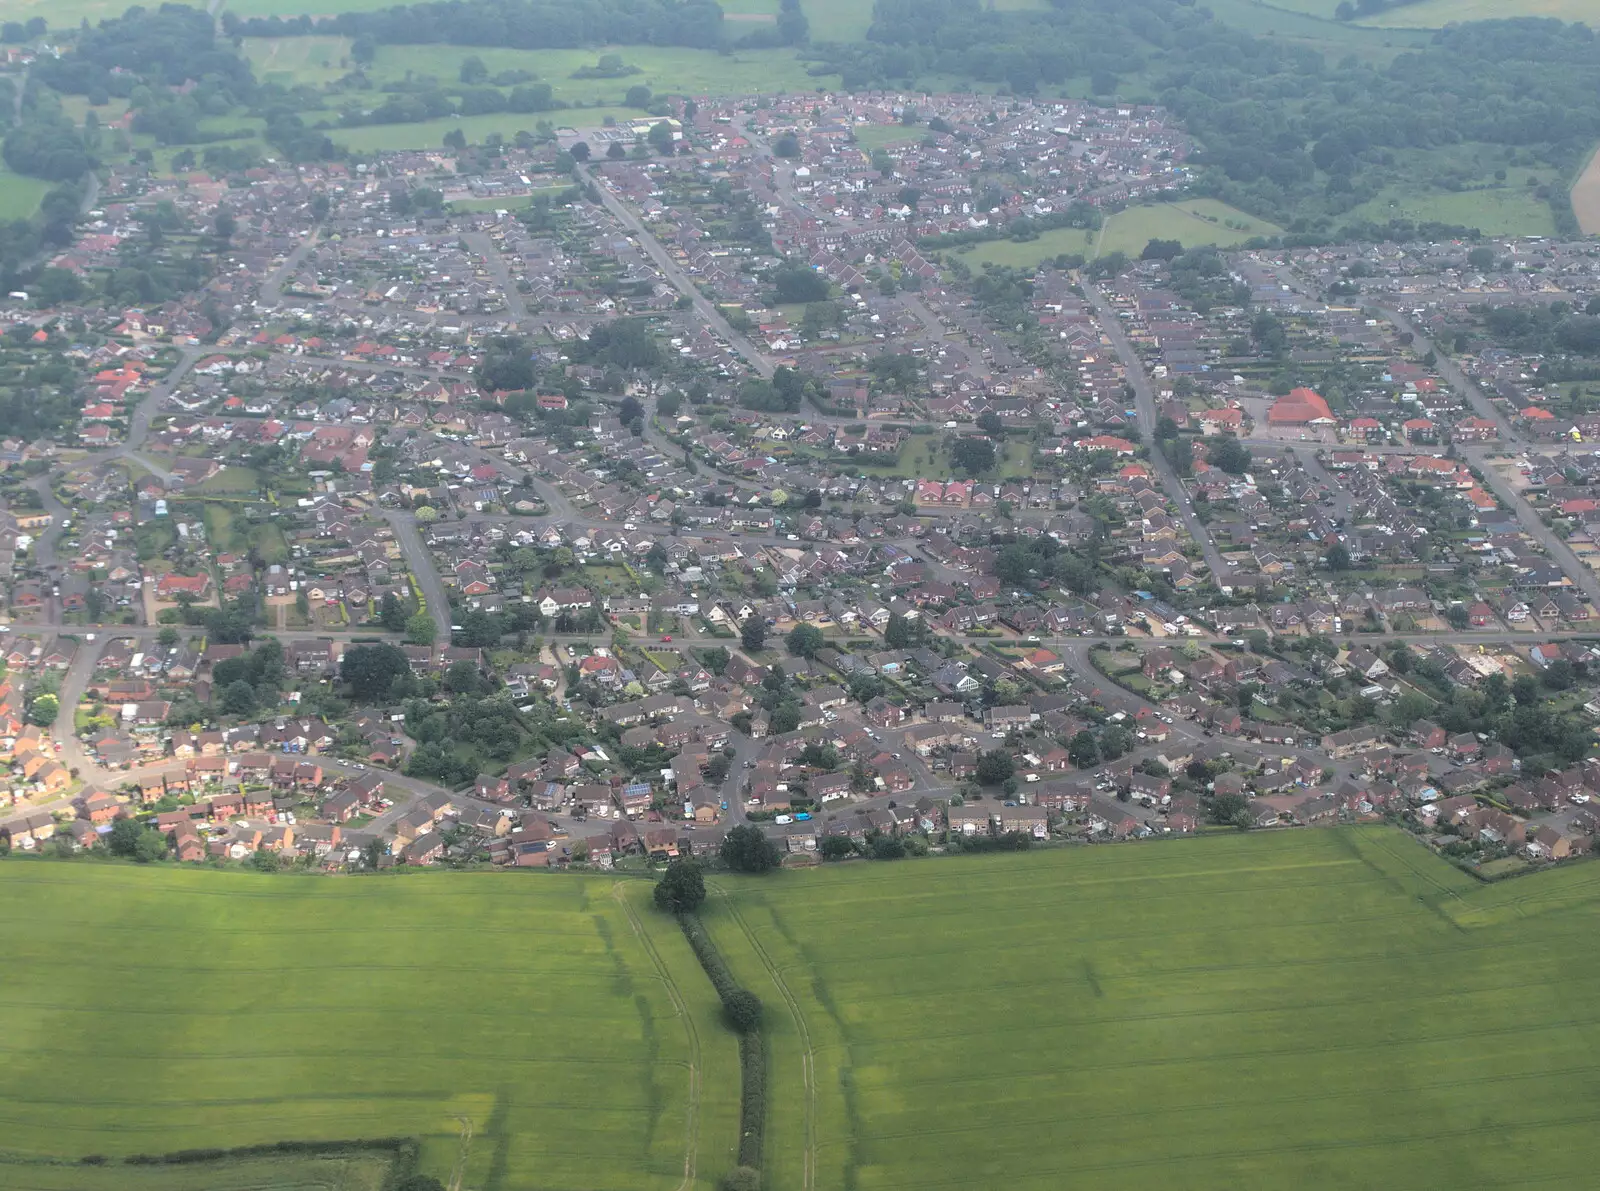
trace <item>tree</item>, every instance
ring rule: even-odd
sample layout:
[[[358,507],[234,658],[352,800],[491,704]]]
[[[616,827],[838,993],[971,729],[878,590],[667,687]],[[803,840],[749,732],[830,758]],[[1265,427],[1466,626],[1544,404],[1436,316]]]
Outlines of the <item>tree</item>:
[[[993,411],[986,411],[977,416],[976,423],[978,428],[991,437],[998,437],[1004,434],[1004,426],[1003,421],[999,414]]]
[[[692,858],[684,857],[672,861],[655,887],[653,894],[657,907],[671,913],[691,913],[703,903],[706,895],[702,866]]]
[[[375,700],[387,694],[396,678],[409,675],[410,667],[407,657],[398,647],[387,644],[354,646],[346,651],[341,662],[339,677],[352,688],[357,698],[363,701]]]
[[[634,397],[630,395],[623,398],[618,407],[619,420],[624,424],[629,424],[641,418],[644,412],[641,403]]]
[[[612,141],[607,148],[606,155],[609,160],[624,160],[627,156],[627,151],[620,141]]]
[[[1068,746],[1069,760],[1079,768],[1090,768],[1098,764],[1099,758],[1098,746],[1092,733],[1087,729],[1082,729],[1071,738]]]
[[[746,651],[758,651],[764,647],[767,633],[767,626],[760,616],[753,615],[743,620],[740,630],[741,642]]]
[[[465,84],[476,85],[486,82],[489,77],[489,72],[482,59],[476,56],[470,56],[461,62],[458,74],[459,81]]]
[[[419,612],[406,619],[404,625],[406,643],[416,645],[431,645],[436,639],[438,628],[432,617],[425,612]]]
[[[164,649],[170,649],[178,644],[181,638],[179,630],[175,627],[170,625],[164,627],[158,632],[157,639],[158,644]]]
[[[407,620],[403,607],[393,592],[386,592],[380,604],[379,621],[387,631],[399,633],[405,630]]]
[[[773,151],[776,156],[787,159],[794,159],[801,156],[801,148],[797,137],[791,133],[786,133],[777,138],[773,143]]]
[[[249,715],[255,710],[256,700],[254,688],[247,682],[241,679],[231,682],[223,691],[222,710],[228,714],[244,717]]]
[[[777,845],[758,828],[747,824],[742,824],[731,828],[720,845],[719,854],[723,862],[733,871],[749,873],[764,873],[780,867],[782,858]]]
[[[760,1028],[762,1015],[762,1006],[758,997],[747,989],[735,988],[724,995],[722,999],[725,1018],[732,1029],[738,1034],[748,1034]]]
[[[980,784],[990,786],[1002,784],[1010,778],[1014,771],[1013,761],[1009,753],[1002,749],[994,749],[982,753],[978,758],[976,768],[976,777]]]
[[[1330,570],[1338,572],[1349,570],[1351,565],[1351,560],[1348,548],[1342,543],[1337,543],[1325,554],[1325,560]]]
[[[59,700],[56,695],[46,692],[35,697],[30,705],[28,718],[35,726],[48,727],[53,724],[59,712]]]
[[[653,97],[651,89],[647,86],[637,83],[626,91],[623,101],[623,106],[640,109],[647,109],[651,104]]]
[[[115,821],[107,838],[107,849],[113,855],[141,863],[148,863],[163,858],[167,852],[166,838],[156,829],[142,825],[133,818],[122,818]]]
[[[577,163],[587,163],[590,159],[592,151],[587,142],[577,141],[567,150]]]
[[[829,283],[823,275],[811,268],[801,265],[786,265],[774,270],[772,277],[777,301],[786,304],[801,304],[825,301],[829,295]]]
[[[884,630],[884,644],[891,649],[899,649],[907,647],[912,641],[912,632],[910,623],[904,615],[892,612]]]
[[[825,639],[821,630],[813,626],[801,624],[797,626],[787,635],[786,644],[789,651],[792,655],[810,658],[814,657],[825,645]]]
[[[446,132],[443,138],[443,147],[462,150],[466,148],[467,143],[464,131],[458,127]]]
[[[996,453],[993,443],[986,439],[978,438],[962,438],[955,445],[951,452],[952,463],[959,469],[972,475],[977,475],[992,470],[996,461]]]
[[[213,222],[214,231],[219,239],[225,242],[231,239],[237,229],[237,220],[233,214],[225,209],[221,209],[217,213]]]
[[[1213,796],[1209,801],[1208,816],[1212,822],[1221,825],[1230,825],[1243,829],[1249,827],[1252,821],[1248,800],[1241,794],[1226,793]]]
[[[671,156],[676,150],[676,135],[671,126],[665,120],[651,126],[646,138],[647,142],[662,156]]]
[[[823,837],[819,845],[819,851],[824,861],[837,861],[852,857],[856,854],[857,849],[853,840],[847,835],[830,836]]]
[[[1461,604],[1452,604],[1446,611],[1446,618],[1451,627],[1459,631],[1469,628],[1470,618],[1467,608]]]
[[[1252,457],[1250,450],[1235,438],[1224,437],[1219,440],[1207,440],[1208,456],[1211,463],[1223,471],[1235,475],[1240,475],[1248,470]]]

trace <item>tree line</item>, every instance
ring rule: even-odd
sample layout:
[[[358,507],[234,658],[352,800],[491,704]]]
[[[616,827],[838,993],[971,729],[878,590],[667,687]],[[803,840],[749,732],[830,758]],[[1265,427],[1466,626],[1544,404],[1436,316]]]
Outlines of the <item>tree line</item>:
[[[439,0],[366,12],[348,12],[329,17],[261,17],[245,19],[224,12],[221,25],[228,36],[282,37],[315,34],[333,34],[366,39],[378,44],[445,44],[533,49],[577,48],[582,46],[640,44],[716,48],[723,44],[723,10],[712,0]]]

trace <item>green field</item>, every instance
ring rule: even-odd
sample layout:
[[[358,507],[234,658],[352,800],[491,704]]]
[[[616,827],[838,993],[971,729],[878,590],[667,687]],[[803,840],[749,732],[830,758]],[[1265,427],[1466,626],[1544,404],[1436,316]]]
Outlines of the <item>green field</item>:
[[[728,896],[711,898],[706,918],[736,974],[766,1002],[773,1086],[767,1187],[801,1189],[808,1159],[818,1188],[1193,1189],[1590,1187],[1600,1147],[1589,1132],[1600,1053],[1600,961],[1591,942],[1600,919],[1600,865],[1586,865],[1483,888],[1389,828],[1207,838],[1152,846],[799,871],[760,881],[718,880]]]
[[[1438,28],[1448,23],[1507,18],[1517,16],[1554,17],[1568,21],[1580,21],[1600,29],[1600,0],[1422,0],[1422,2],[1391,10],[1368,20],[1364,24],[1381,27]]]
[[[285,85],[304,84],[319,85],[335,81],[349,71],[349,38],[321,35],[277,38],[248,38],[243,41],[242,51],[260,82],[279,82]]]
[[[1522,185],[1502,185],[1456,192],[1405,190],[1388,191],[1344,214],[1342,220],[1369,219],[1380,222],[1393,218],[1437,222],[1478,228],[1488,236],[1510,236],[1555,235],[1555,225],[1549,204],[1535,197],[1532,189]],[[1521,178],[1529,171],[1517,170],[1516,177]]]
[[[478,1191],[710,1188],[728,1166],[737,1128],[737,1060],[732,1038],[717,1023],[716,999],[675,924],[648,909],[648,886],[597,879],[416,874],[389,879],[342,880],[15,861],[0,865],[0,945],[8,959],[0,1000],[0,1109],[6,1157],[25,1160],[400,1134],[421,1139],[423,1171]],[[92,1191],[192,1184],[104,1179],[101,1172],[0,1164],[0,1186]],[[685,1180],[686,1151],[696,1176]]]
[[[1213,199],[1194,199],[1180,202],[1131,207],[1108,218],[1100,233],[1066,228],[1043,232],[1037,239],[1028,241],[998,240],[955,251],[955,257],[975,267],[985,262],[1026,269],[1061,254],[1095,256],[1119,250],[1136,257],[1151,239],[1179,239],[1187,248],[1209,244],[1228,246],[1259,236],[1268,237],[1282,234],[1282,228]]]
[[[173,1166],[92,1166],[0,1163],[0,1186],[9,1191],[381,1191],[393,1163],[387,1155],[354,1154],[346,1156],[263,1157]]]
[[[1098,256],[1120,250],[1135,257],[1154,238],[1178,240],[1188,247],[1210,244],[1228,246],[1256,237],[1280,236],[1282,228],[1213,199],[1194,199],[1180,202],[1130,207],[1107,220],[1097,246]]]
[[[411,76],[429,76],[455,82],[462,60],[471,55],[481,58],[492,75],[512,68],[529,71],[550,84],[557,100],[588,106],[620,104],[629,88],[642,84],[659,93],[740,95],[761,92],[810,91],[826,80],[811,78],[791,50],[740,50],[725,56],[714,51],[675,47],[629,46],[539,51],[434,45],[394,46],[382,46],[367,74],[378,84]],[[572,72],[595,65],[607,52],[619,55],[627,65],[638,67],[640,72],[619,78],[575,79]],[[530,122],[539,117],[567,123],[577,114],[559,111],[522,117]]]
[[[47,181],[14,173],[7,169],[0,168],[0,221],[30,218],[38,209],[40,203],[52,184]]]

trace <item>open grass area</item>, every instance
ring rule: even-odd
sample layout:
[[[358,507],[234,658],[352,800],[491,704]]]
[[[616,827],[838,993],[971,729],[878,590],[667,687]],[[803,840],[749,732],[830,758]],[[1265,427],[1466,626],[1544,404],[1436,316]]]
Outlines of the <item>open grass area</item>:
[[[927,130],[921,126],[906,126],[895,124],[868,124],[856,126],[854,130],[855,139],[861,148],[869,152],[877,148],[887,148],[914,144],[927,134]]]
[[[1213,199],[1193,199],[1180,202],[1131,207],[1112,216],[1106,223],[1098,242],[1098,256],[1119,250],[1136,257],[1152,238],[1178,240],[1186,247],[1205,245],[1229,246],[1256,237],[1269,237],[1281,234],[1282,228]]]
[[[728,55],[681,47],[630,46],[538,51],[435,45],[381,47],[369,72],[375,83],[403,79],[407,73],[455,82],[462,60],[470,55],[481,58],[491,74],[514,69],[530,71],[551,85],[555,97],[570,104],[619,105],[628,89],[640,83],[659,93],[740,95],[763,92],[810,91],[827,80],[810,78],[792,50],[739,50]],[[606,53],[618,54],[626,64],[640,68],[638,73],[619,78],[575,79],[572,72],[594,65]],[[522,117],[530,123],[540,117],[569,124],[579,113],[559,111]],[[631,118],[645,114],[632,110]]]
[[[0,221],[6,221],[31,218],[39,208],[40,203],[52,184],[45,180],[17,174],[0,166]]]
[[[1337,0],[1272,0],[1206,0],[1216,19],[1259,36],[1281,39],[1338,58],[1349,53],[1372,62],[1385,63],[1404,50],[1425,43],[1429,36],[1425,31],[1410,29],[1373,29],[1332,19]]]
[[[287,85],[306,84],[318,85],[336,80],[348,72],[350,39],[336,36],[303,36],[297,37],[244,39],[242,50],[259,80]]]
[[[649,909],[649,886],[596,879],[421,873],[388,879],[332,880],[14,860],[0,866],[0,944],[9,958],[0,1000],[0,1109],[7,1155],[22,1160],[364,1136],[412,1136],[421,1140],[423,1172],[473,1189],[709,1189],[721,1175],[736,1131],[737,1065],[732,1035],[716,1032],[714,996],[674,922]],[[37,1186],[68,1191],[181,1185],[101,1179],[28,1182],[38,1167],[0,1166],[0,1187]],[[696,1174],[685,1180],[686,1149]]]
[[[1229,246],[1256,237],[1281,235],[1282,228],[1213,199],[1194,199],[1181,202],[1132,207],[1109,217],[1100,233],[1067,228],[1043,232],[1037,239],[1021,242],[1009,240],[993,241],[954,251],[955,257],[975,267],[987,262],[1010,267],[1029,268],[1061,254],[1095,256],[1119,250],[1136,257],[1151,239],[1177,239],[1187,247],[1211,244]]]
[[[352,1154],[333,1156],[280,1156],[248,1158],[172,1166],[92,1166],[9,1163],[0,1161],[0,1187],[10,1191],[381,1191],[393,1162],[382,1154]]]
[[[186,489],[191,494],[221,496],[251,494],[260,488],[260,475],[252,468],[232,465]]]
[[[765,1000],[771,1053],[768,1188],[800,1188],[808,1150],[818,1187],[1083,1189],[1588,1186],[1600,1147],[1589,1135],[1592,1075],[1600,1066],[1600,960],[1590,942],[1600,915],[1600,865],[1586,865],[1484,888],[1389,828],[1216,837],[1161,845],[790,872],[759,880],[719,879],[705,917],[736,974]]]
[[[1549,236],[1555,234],[1555,223],[1548,203],[1538,198],[1525,183],[1526,169],[1514,171],[1518,182],[1456,192],[1413,189],[1392,189],[1346,213],[1343,220],[1369,219],[1380,223],[1394,217],[1416,221],[1432,221],[1477,228],[1489,236]]]
[[[1568,21],[1579,21],[1600,29],[1600,0],[1422,0],[1417,3],[1384,12],[1362,22],[1369,26],[1435,29],[1450,23],[1527,16],[1556,18]]]

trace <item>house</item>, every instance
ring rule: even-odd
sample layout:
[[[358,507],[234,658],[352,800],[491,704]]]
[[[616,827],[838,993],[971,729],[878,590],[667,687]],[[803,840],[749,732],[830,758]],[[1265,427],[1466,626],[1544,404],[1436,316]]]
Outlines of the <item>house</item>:
[[[1382,733],[1378,728],[1368,725],[1349,729],[1322,737],[1321,745],[1334,760],[1345,759],[1365,751],[1382,743]]]

